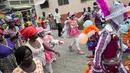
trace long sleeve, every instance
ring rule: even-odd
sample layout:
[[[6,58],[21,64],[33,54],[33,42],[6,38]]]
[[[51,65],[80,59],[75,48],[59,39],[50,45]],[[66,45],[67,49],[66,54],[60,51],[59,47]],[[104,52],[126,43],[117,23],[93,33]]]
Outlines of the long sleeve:
[[[105,31],[104,31],[101,36],[100,35],[99,41],[96,48],[95,52],[94,65],[94,71],[97,72],[102,72],[101,67],[101,58],[102,54],[104,51],[106,47],[109,43],[111,39],[111,38],[110,34]]]
[[[85,16],[83,15],[78,19],[78,24],[79,22],[80,24],[81,20],[82,22]]]
[[[123,43],[122,44],[122,50],[125,51],[128,49],[128,46]]]
[[[68,30],[68,28],[66,27],[68,27],[67,23],[67,19],[64,24],[65,24],[63,30],[64,31]]]

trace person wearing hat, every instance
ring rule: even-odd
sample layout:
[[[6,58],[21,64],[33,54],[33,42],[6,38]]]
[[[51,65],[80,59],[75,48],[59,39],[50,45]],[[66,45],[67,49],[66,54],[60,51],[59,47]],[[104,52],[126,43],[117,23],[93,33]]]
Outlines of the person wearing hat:
[[[12,43],[14,42],[12,42],[8,39],[5,38],[3,34],[3,32],[0,28],[0,71],[4,73],[12,73],[13,71],[17,66],[16,60],[13,52],[14,52],[15,48],[15,45]]]
[[[100,35],[98,43],[96,48],[94,62],[93,60],[94,64],[94,67],[93,72],[96,73],[109,73],[107,72],[114,73],[127,73],[127,72],[124,67],[122,63],[122,59],[123,51],[125,51],[129,52],[129,50],[128,46],[124,45],[121,39],[122,37],[120,31],[119,25],[124,23],[124,20],[125,16],[124,18],[123,14],[128,11],[124,11],[123,13],[120,9],[125,9],[124,5],[122,3],[114,2],[114,4],[112,8],[111,7],[111,11],[108,7],[107,4],[104,0],[97,0],[97,1],[101,8],[102,9],[102,13],[103,13],[106,20],[106,25],[102,31],[101,30],[101,35]],[[115,27],[115,23],[116,25],[118,27]],[[119,13],[116,13],[117,12]]]
[[[21,35],[23,36],[24,40],[30,40],[26,43],[26,47],[27,45],[32,51],[33,57],[41,61],[42,62],[42,66],[45,67],[46,66],[45,55],[43,51],[47,50],[53,52],[57,55],[60,56],[59,52],[57,52],[51,49],[46,45],[43,43],[42,39],[38,37],[36,28],[32,26],[28,26],[30,27],[27,27],[20,31]]]
[[[44,29],[41,27],[37,29],[38,35],[47,46],[54,50],[55,46],[56,45],[60,45],[64,43],[63,41],[57,40],[54,39],[53,36],[46,34],[45,33]],[[53,73],[52,62],[55,61],[56,61],[56,59],[53,53],[53,52],[45,50],[44,53],[45,54],[46,66],[45,66],[47,70],[48,73]]]
[[[16,48],[20,47],[20,46],[24,45],[21,39],[19,32],[19,28],[14,25],[16,24],[12,21],[14,20],[10,21],[6,24],[8,24],[8,29],[3,32],[4,36],[7,38],[8,38],[14,43]]]
[[[94,68],[92,69],[93,71],[93,73],[127,73],[127,72],[123,65],[122,60],[123,51],[125,51],[130,52],[128,46],[124,45],[121,38],[122,38],[120,31],[119,25],[124,23],[124,19],[123,14],[128,11],[124,11],[123,13],[120,9],[124,9],[125,8],[123,4],[122,3],[114,4],[114,5],[110,10],[109,7],[108,8],[107,3],[103,0],[97,0],[98,4],[99,4],[101,9],[102,9],[102,13],[103,13],[106,20],[106,25],[102,31],[101,31],[98,43],[97,44],[95,52],[95,56],[93,62]],[[117,28],[114,27],[115,24],[119,27]],[[117,12],[119,13],[116,13]]]
[[[44,73],[43,69],[42,64],[38,59],[33,59],[32,52],[30,48],[26,46],[23,46],[19,47],[17,50],[16,48],[15,54],[16,60],[18,64],[18,66],[13,70],[14,71],[9,73]]]
[[[73,39],[72,43],[70,44],[69,49],[70,49],[70,51],[72,51],[72,52],[75,51],[73,50],[73,47],[75,45],[78,52],[78,54],[82,55],[85,54],[83,51],[82,52],[80,46],[79,46],[78,36],[80,33],[79,29],[78,29],[78,22],[80,22],[81,20],[83,20],[84,17],[85,17],[85,14],[80,17],[79,19],[78,19],[75,17],[75,13],[74,12],[71,12],[69,13],[69,19],[65,23],[66,26],[65,26],[66,28],[65,27],[63,32],[67,32],[67,34],[65,34],[63,33],[64,36],[68,37],[68,36],[71,37],[71,39]],[[67,36],[67,35],[69,35]],[[66,30],[67,29],[67,30]]]

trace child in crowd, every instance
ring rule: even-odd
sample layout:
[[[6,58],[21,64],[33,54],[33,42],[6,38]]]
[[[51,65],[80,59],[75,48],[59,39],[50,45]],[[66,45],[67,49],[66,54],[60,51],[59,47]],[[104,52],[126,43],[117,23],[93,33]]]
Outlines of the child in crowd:
[[[63,33],[64,36],[67,36],[68,35],[70,37],[74,40],[72,41],[71,45],[69,46],[70,51],[75,51],[73,50],[73,47],[75,45],[78,52],[78,54],[83,55],[84,53],[83,51],[82,52],[80,46],[79,46],[79,41],[78,38],[77,38],[80,33],[79,29],[78,29],[78,22],[80,22],[81,20],[83,20],[84,17],[86,16],[84,15],[80,17],[79,19],[78,19],[75,17],[75,13],[74,12],[72,12],[68,14],[69,16],[68,20],[65,21],[65,27],[64,27],[63,32],[66,32],[65,34]],[[67,35],[66,33],[68,33]],[[65,34],[66,34],[66,35]]]
[[[37,29],[39,37],[40,37],[47,46],[54,50],[54,46],[57,45],[63,44],[64,42],[63,41],[52,39],[54,38],[50,35],[46,35],[44,29],[41,27]],[[51,65],[53,61],[55,58],[53,52],[52,52],[45,50],[44,51],[46,63],[46,66],[47,72],[52,73],[53,73],[52,65]]]

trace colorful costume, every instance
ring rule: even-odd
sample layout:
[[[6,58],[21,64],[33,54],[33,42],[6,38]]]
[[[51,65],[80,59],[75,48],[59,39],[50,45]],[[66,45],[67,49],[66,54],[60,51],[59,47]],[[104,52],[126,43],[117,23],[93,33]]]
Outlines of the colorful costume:
[[[125,67],[127,71],[127,73],[130,73],[130,60],[127,60],[125,63]]]
[[[101,34],[100,39],[99,37],[99,41],[96,48],[95,52],[94,65],[94,72],[106,73],[109,72],[113,73],[117,73],[121,72],[122,73],[126,73],[126,72],[121,61],[122,60],[122,56],[123,54],[121,50],[123,49],[127,49],[128,47],[124,45],[121,41],[120,33],[119,33],[110,26],[110,24],[107,24],[105,28],[103,29],[105,29]]]
[[[122,29],[125,29],[123,36],[124,45],[125,43],[129,48],[130,46],[130,20],[129,22],[130,19],[129,19],[124,26],[125,26],[127,27],[122,27]]]
[[[77,20],[69,20],[71,21],[67,21],[69,22],[67,23],[70,29],[69,34],[71,36],[78,36],[80,32],[79,31],[78,27]]]
[[[57,45],[63,44],[63,41],[56,40],[55,41],[51,35],[46,34],[43,28],[41,27],[42,28],[38,28],[37,31],[39,34],[43,32],[45,33],[43,34],[41,35],[46,35],[42,38],[41,38],[44,44],[45,44],[49,47],[54,50],[54,46]],[[51,52],[46,50],[45,49],[43,54],[45,55],[46,65],[47,66],[45,66],[47,70],[49,73],[53,73],[52,64],[51,65],[52,62],[55,58],[53,52]]]
[[[68,32],[69,37],[73,38],[73,40],[70,46],[69,47],[70,51],[73,51],[73,49],[72,49],[74,45],[75,45],[78,52],[78,54],[84,54],[84,52],[82,52],[79,45],[79,41],[78,38],[77,38],[80,33],[80,32],[78,28],[78,21],[79,23],[82,19],[83,21],[84,15],[82,16],[78,19],[74,17],[75,15],[75,13],[71,12],[69,15],[69,19],[64,23],[66,23],[65,25],[65,29],[64,33],[65,31],[67,35]],[[67,36],[66,34],[65,36]],[[68,30],[67,31],[67,29],[68,29]]]
[[[14,27],[16,31],[15,32],[11,29],[5,30],[4,33],[5,36],[10,36],[8,38],[14,43],[16,48],[17,48],[24,45],[22,40],[21,39],[19,32],[19,31],[18,27]]]
[[[100,35],[98,43],[96,47],[94,61],[93,60],[94,66],[93,72],[96,73],[127,73],[127,72],[122,63],[122,59],[123,51],[125,51],[129,48],[127,46],[123,44],[122,39],[121,34],[119,29],[114,27],[114,25],[115,23],[119,25],[119,24],[123,24],[124,23],[123,19],[124,21],[123,13],[126,13],[124,12],[119,15],[114,15],[118,13],[114,13],[121,10],[120,9],[124,8],[124,5],[119,3],[120,4],[118,4],[112,8],[111,7],[111,11],[108,8],[108,7],[105,1],[103,0],[97,0],[97,1],[99,4],[102,10],[106,20],[110,20],[109,23],[106,24],[105,28],[101,31],[101,35]],[[112,13],[110,14],[114,14],[109,16],[108,16],[110,12]]]
[[[98,39],[99,37],[98,32],[99,34],[99,29],[94,25],[90,24],[92,25],[90,25],[85,28],[84,29],[82,32],[83,33],[88,34],[88,38],[89,38],[88,42],[86,44],[88,48],[88,50],[91,50],[89,51],[94,50],[95,50],[95,48],[97,45]],[[94,32],[94,33],[91,32],[95,31]],[[90,34],[92,35],[89,35]]]
[[[47,35],[42,39],[45,44],[52,49],[54,49],[54,46],[57,45],[63,44],[63,41],[58,40],[54,40],[52,36],[51,35]],[[49,51],[45,50],[44,52],[46,57],[46,62],[50,62],[51,63],[53,61],[54,57],[53,53]]]
[[[5,39],[5,40],[8,45],[0,44],[0,50],[1,48],[0,55],[0,71],[2,71],[4,73],[12,73],[12,72],[17,66],[16,62],[17,64],[16,59],[13,53],[13,52],[15,48],[14,44],[8,39]],[[2,30],[0,30],[0,35],[2,32]]]
[[[123,35],[123,40],[125,45],[126,44],[129,48],[130,46],[130,25],[128,31],[128,32]]]

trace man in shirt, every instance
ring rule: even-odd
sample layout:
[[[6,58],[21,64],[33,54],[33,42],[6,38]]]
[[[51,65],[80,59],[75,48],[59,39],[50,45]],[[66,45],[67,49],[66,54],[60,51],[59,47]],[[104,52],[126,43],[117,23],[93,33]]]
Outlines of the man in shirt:
[[[58,36],[61,37],[62,28],[61,23],[61,16],[57,7],[55,10],[56,13],[54,15],[54,19],[56,24],[58,28]]]

